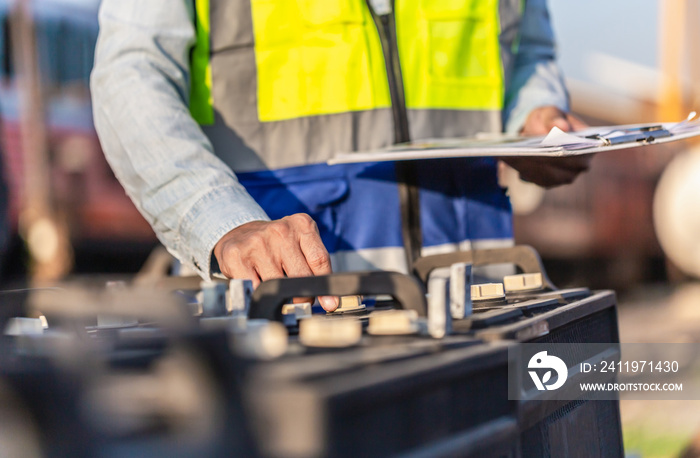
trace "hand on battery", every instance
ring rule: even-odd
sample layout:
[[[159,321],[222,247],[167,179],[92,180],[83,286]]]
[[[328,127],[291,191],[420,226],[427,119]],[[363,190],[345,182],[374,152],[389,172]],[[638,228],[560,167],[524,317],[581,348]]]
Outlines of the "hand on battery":
[[[531,182],[546,188],[572,183],[579,174],[588,170],[593,154],[576,156],[552,158],[544,157],[514,157],[504,158],[503,161],[518,171],[522,180]],[[533,110],[528,117],[520,134],[531,136],[538,136],[547,135],[551,129],[555,126],[566,132],[580,130],[588,127],[584,122],[569,113],[565,113],[553,106],[545,106]]]
[[[330,274],[332,270],[329,255],[322,242],[315,222],[307,214],[296,214],[272,221],[253,221],[242,225],[230,231],[215,245],[214,252],[222,273],[229,278],[251,279],[255,288],[264,280],[286,277],[298,277]],[[320,305],[327,311],[334,311],[339,306],[338,297],[324,296],[319,298]]]

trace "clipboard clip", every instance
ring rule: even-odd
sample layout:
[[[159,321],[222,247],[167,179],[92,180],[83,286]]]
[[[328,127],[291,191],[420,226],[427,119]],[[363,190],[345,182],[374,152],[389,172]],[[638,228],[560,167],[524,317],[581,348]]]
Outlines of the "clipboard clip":
[[[605,146],[619,145],[619,144],[639,142],[646,144],[652,143],[658,138],[671,137],[672,133],[661,125],[653,125],[629,129],[612,131],[602,134],[596,134],[587,136],[586,138],[598,140],[602,140]],[[616,133],[621,133],[621,135],[611,135]]]

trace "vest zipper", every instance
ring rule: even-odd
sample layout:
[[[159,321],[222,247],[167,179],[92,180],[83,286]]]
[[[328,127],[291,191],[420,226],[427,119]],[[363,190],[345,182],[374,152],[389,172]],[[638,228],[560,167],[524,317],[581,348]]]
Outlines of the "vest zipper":
[[[391,3],[391,12],[379,15],[375,11],[371,4],[371,0],[366,0],[378,31],[385,61],[388,80],[394,124],[394,143],[405,143],[410,141],[410,136],[401,69],[399,60],[394,13],[393,0]]]
[[[380,39],[386,67],[394,125],[394,143],[405,143],[410,141],[410,134],[401,69],[399,59],[394,9],[394,0],[390,1],[390,10],[383,14],[377,14],[372,5],[372,0],[366,0],[376,26]],[[397,161],[395,165],[398,186],[401,215],[402,231],[402,236],[408,271],[412,271],[414,261],[420,257],[422,242],[422,234],[420,216],[419,190],[416,166],[414,161]]]

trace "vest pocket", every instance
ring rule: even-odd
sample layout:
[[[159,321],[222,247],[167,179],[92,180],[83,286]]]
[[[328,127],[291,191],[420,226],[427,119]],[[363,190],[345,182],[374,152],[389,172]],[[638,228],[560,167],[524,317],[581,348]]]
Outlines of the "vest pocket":
[[[305,213],[311,216],[316,223],[323,243],[330,252],[334,252],[336,248],[343,245],[337,231],[338,208],[349,195],[349,184],[347,176],[343,173],[328,172],[324,166],[306,166],[302,167],[269,171],[241,173],[237,176],[248,192],[273,220],[297,213]]]
[[[252,0],[258,87],[258,111],[260,121],[275,121],[294,118],[370,109],[390,105],[382,55],[374,24],[364,2],[352,0]]]
[[[347,196],[349,188],[347,177],[341,173],[328,173],[318,172],[319,166],[302,166],[302,167],[269,171],[239,173],[237,177],[252,197],[256,200],[272,219],[278,219],[296,213],[307,213],[313,216],[322,212],[341,201]]]
[[[431,108],[489,110],[501,109],[502,103],[503,81],[499,40],[499,13],[497,0],[420,0],[417,12],[410,12],[405,6],[400,12],[404,33],[400,35],[402,47],[414,50],[413,55],[401,54],[402,60],[406,63],[405,68],[408,104],[413,108]],[[411,16],[416,16],[415,23],[410,24]]]
[[[429,49],[430,58],[428,67],[430,74],[434,79],[454,83],[471,83],[486,84],[498,79],[500,68],[500,58],[498,42],[498,29],[497,2],[490,0],[440,0],[422,0],[423,13],[428,23]]]

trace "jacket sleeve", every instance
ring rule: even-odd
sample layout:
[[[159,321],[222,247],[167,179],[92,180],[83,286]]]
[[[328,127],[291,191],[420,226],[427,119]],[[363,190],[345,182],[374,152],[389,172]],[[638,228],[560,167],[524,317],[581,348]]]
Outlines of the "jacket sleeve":
[[[268,220],[267,215],[246,191],[229,168],[215,156],[211,145],[189,113],[189,54],[195,40],[193,3],[185,0],[103,0],[99,13],[100,29],[91,84],[95,125],[107,160],[135,205],[151,225],[160,240],[183,264],[193,267],[206,279],[210,274],[210,261],[213,247],[222,236],[237,226],[255,220]]]
[[[545,0],[526,0],[520,30],[520,39],[512,75],[506,93],[504,115],[505,132],[516,133],[521,130],[530,112],[535,108],[550,105],[555,106],[568,113],[569,108],[569,98],[561,71],[555,60],[555,44],[553,31]]]

